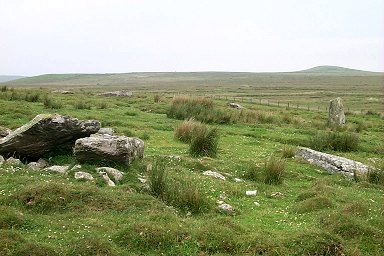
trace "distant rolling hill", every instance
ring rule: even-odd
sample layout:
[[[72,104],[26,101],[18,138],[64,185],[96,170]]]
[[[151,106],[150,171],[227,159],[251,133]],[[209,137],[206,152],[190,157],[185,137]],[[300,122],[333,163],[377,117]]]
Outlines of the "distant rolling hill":
[[[297,72],[302,73],[376,73],[374,72],[366,71],[354,69],[347,68],[336,66],[317,66],[312,68],[300,71]]]
[[[266,72],[262,73],[242,72],[145,72],[123,73],[89,74],[47,74],[38,76],[28,77],[6,82],[1,84],[12,86],[33,87],[96,87],[103,88],[104,86],[125,87],[145,87],[149,86],[154,88],[160,86],[171,86],[175,87],[186,86],[190,86],[199,87],[208,85],[215,86],[219,86],[226,85],[231,86],[257,84],[261,85],[268,84],[272,86],[279,86],[299,82],[309,76],[321,77],[328,81],[336,79],[341,79],[345,76],[352,77],[368,76],[377,78],[382,77],[384,73],[362,71],[333,66],[320,66],[305,70],[294,72]]]
[[[11,81],[14,80],[19,79],[24,77],[22,76],[12,76],[4,75],[0,75],[0,83],[3,82]]]

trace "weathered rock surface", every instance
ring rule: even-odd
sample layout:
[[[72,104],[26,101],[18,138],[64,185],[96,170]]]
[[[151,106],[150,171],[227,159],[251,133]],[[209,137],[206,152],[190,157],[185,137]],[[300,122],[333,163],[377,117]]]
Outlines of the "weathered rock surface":
[[[9,135],[9,134],[13,131],[5,127],[0,126],[0,137],[5,137]]]
[[[225,176],[224,176],[221,174],[217,172],[208,170],[208,171],[203,172],[203,175],[210,176],[217,178],[217,179],[226,180]]]
[[[121,181],[124,175],[124,173],[114,168],[108,167],[100,167],[95,169],[98,171],[102,171],[106,172],[110,177],[111,175],[116,182],[117,182]]]
[[[14,165],[21,165],[22,163],[20,160],[20,159],[15,158],[11,157],[7,159],[6,162],[7,164]]]
[[[116,97],[131,97],[133,95],[132,91],[131,91],[121,90],[123,91],[119,91],[107,92],[99,94],[99,96]]]
[[[96,133],[99,134],[103,134],[114,135],[114,131],[113,128],[100,128],[98,132]]]
[[[69,168],[69,166],[60,166],[54,165],[56,166],[51,166],[47,168],[44,169],[44,170],[52,172],[57,172],[63,174],[65,174]]]
[[[81,179],[90,180],[94,180],[94,178],[90,173],[79,171],[80,172],[76,172],[74,176],[75,179]]]
[[[345,121],[345,116],[343,106],[342,99],[338,97],[339,98],[334,99],[330,101],[329,110],[328,121],[328,125],[332,126],[337,125],[337,126],[344,125],[346,120]]]
[[[90,134],[95,133],[100,129],[100,122],[95,120],[82,121],[68,116],[63,116],[56,114],[39,114],[32,120],[14,131],[5,138],[0,139],[0,154],[6,155],[15,155],[30,158],[37,158],[41,156],[45,153],[49,152],[57,148],[64,149],[68,148],[69,149],[73,146],[76,139],[89,136]]]
[[[234,211],[233,207],[231,205],[224,203],[223,203],[219,205],[218,208],[221,211],[227,213],[233,213]]]
[[[257,194],[257,190],[247,190],[246,193],[247,196],[255,196]]]
[[[228,103],[228,106],[232,108],[239,109],[243,109],[244,107],[239,104],[235,103]]]
[[[353,177],[354,173],[355,172],[359,173],[364,174],[368,172],[368,166],[356,161],[342,157],[332,155],[313,150],[308,148],[300,147],[296,152],[296,156],[304,159],[310,163],[319,166],[332,173],[339,173],[345,175],[349,177]]]
[[[79,162],[94,161],[113,162],[118,163],[122,163],[128,165],[134,160],[138,158],[142,158],[144,153],[144,142],[140,139],[131,137],[121,136],[114,136],[103,134],[94,134],[89,137],[85,138],[78,139],[75,144],[74,150],[74,154],[76,158]]]
[[[66,90],[61,90],[59,89],[52,92],[54,93],[69,94],[74,94],[74,92]]]

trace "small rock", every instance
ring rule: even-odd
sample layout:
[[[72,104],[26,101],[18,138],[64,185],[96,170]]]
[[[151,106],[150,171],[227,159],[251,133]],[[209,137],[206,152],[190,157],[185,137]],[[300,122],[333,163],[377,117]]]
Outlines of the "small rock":
[[[226,180],[225,176],[224,176],[221,174],[220,173],[208,170],[208,171],[203,172],[203,175],[210,176],[223,180]]]
[[[49,166],[49,163],[45,160],[41,158],[36,162],[39,164],[40,168],[44,168]]]
[[[21,165],[22,163],[19,159],[11,157],[7,159],[6,162],[7,164],[16,165]]]
[[[219,204],[223,204],[225,202],[221,200],[219,200],[215,201]]]
[[[279,197],[283,196],[283,193],[279,192],[272,192],[271,195],[271,197]]]
[[[152,164],[148,164],[146,167],[146,171],[148,172],[152,170]]]
[[[219,199],[224,200],[228,197],[223,193],[219,195]]]
[[[147,181],[144,176],[140,176],[136,178],[140,181],[140,182],[144,184],[145,183],[147,183]]]
[[[51,166],[44,169],[44,170],[54,172],[62,173],[63,174],[67,172],[65,171],[67,171],[69,167],[67,166],[62,166],[54,165],[56,166]]]
[[[106,172],[102,171],[98,171],[99,175],[107,182],[108,186],[115,186],[115,183],[111,180]]]
[[[257,194],[257,190],[249,190],[251,191],[246,191],[246,195],[251,196],[255,196]]]
[[[181,157],[177,155],[169,155],[168,158],[170,158],[172,160],[181,161]]]
[[[240,104],[234,103],[228,103],[228,106],[232,108],[239,109],[243,109],[243,108]]]
[[[13,130],[8,129],[8,128],[0,126],[0,138],[3,137],[5,137],[9,135],[12,131]]]
[[[224,204],[220,204],[218,207],[220,211],[227,213],[233,213],[234,211],[233,207],[231,205],[223,203]]]
[[[99,134],[104,134],[113,135],[114,133],[114,132],[113,128],[100,128],[98,132],[96,133]]]
[[[27,167],[32,170],[35,171],[42,169],[39,164],[40,163],[35,162],[31,162],[27,164]]]
[[[245,181],[239,178],[234,178],[234,181],[238,183],[241,182]]]
[[[117,182],[121,181],[123,177],[124,173],[123,173],[120,171],[116,169],[109,167],[98,167],[100,168],[96,168],[96,169],[98,172],[103,171],[107,173],[109,175],[113,176],[114,180]]]
[[[74,176],[75,179],[81,179],[90,180],[94,180],[94,177],[90,174],[86,172],[78,171],[80,172],[76,172]]]
[[[257,206],[260,206],[260,203],[256,201],[253,203]]]

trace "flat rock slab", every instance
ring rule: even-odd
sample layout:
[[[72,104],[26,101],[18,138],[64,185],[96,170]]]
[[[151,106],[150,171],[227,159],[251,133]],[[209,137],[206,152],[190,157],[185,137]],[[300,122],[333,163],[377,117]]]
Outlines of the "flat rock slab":
[[[307,148],[299,147],[295,154],[296,156],[304,159],[310,163],[319,166],[332,173],[339,173],[345,175],[349,177],[353,177],[355,171],[356,172],[362,174],[366,174],[368,171],[368,166],[356,161],[342,157],[324,153]]]
[[[116,97],[131,97],[133,95],[132,91],[128,91],[122,90],[124,91],[117,91],[107,92],[99,94],[99,96]]]
[[[96,133],[100,128],[100,122],[95,120],[82,121],[68,116],[63,116],[56,114],[41,114],[36,116],[33,120],[15,130],[5,137],[0,139],[0,154],[6,156],[15,155],[20,157],[33,158],[38,158],[47,153],[57,148],[64,149],[70,149],[74,144],[76,140],[83,137],[87,137],[91,134]]]
[[[76,140],[74,150],[74,154],[76,158],[79,162],[96,161],[109,162],[120,163],[128,165],[134,160],[139,158],[143,158],[144,150],[144,142],[140,139],[131,137],[121,136],[115,136],[104,134],[94,134],[89,137]]]

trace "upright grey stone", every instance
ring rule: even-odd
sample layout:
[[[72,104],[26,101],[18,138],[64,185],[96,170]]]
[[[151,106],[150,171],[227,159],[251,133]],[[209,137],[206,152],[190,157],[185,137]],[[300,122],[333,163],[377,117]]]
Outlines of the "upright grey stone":
[[[345,116],[343,106],[342,99],[338,97],[339,98],[334,99],[330,101],[329,110],[328,121],[328,125],[333,126],[335,125],[338,126],[344,125],[346,120],[345,121]]]
[[[0,154],[7,156],[15,155],[21,157],[34,158],[38,158],[47,153],[57,148],[64,149],[71,149],[77,139],[84,137],[88,137],[90,134],[95,133],[100,129],[100,122],[95,120],[82,121],[68,116],[63,116],[56,114],[41,114],[36,116],[33,120],[15,130],[5,137],[0,139]]]

